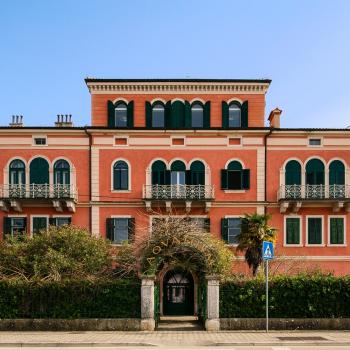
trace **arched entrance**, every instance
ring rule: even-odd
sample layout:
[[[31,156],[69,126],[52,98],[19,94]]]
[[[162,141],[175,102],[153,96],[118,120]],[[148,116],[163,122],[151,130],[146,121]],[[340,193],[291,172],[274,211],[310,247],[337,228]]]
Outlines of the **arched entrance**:
[[[167,272],[164,277],[163,282],[163,314],[166,315],[182,315],[180,316],[194,315],[194,283],[192,275],[188,272],[180,269],[175,269]]]

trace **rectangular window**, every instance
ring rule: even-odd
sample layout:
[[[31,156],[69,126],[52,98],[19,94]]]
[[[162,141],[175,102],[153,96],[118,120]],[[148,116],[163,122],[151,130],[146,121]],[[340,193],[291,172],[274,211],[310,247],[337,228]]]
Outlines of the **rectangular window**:
[[[37,145],[46,145],[46,138],[34,138],[34,144]]]
[[[292,244],[295,245],[299,245],[300,243],[300,218],[297,218],[293,217],[291,218],[286,218],[286,230],[285,235],[286,235],[285,239],[286,245]]]
[[[227,238],[228,244],[236,244],[238,243],[237,238],[241,231],[241,218],[228,218],[227,221],[228,232],[227,233]]]
[[[53,218],[50,218],[50,225],[57,226],[55,227],[60,227],[66,225],[70,225],[71,223],[71,217],[57,217]]]
[[[9,218],[10,225],[9,232],[8,232],[11,236],[12,237],[16,237],[16,236],[25,234],[26,230],[26,218],[22,217],[12,217],[14,218]]]
[[[323,243],[322,235],[323,235],[322,221],[322,217],[310,217],[307,219],[308,235],[308,244],[311,245],[316,244],[314,245],[319,245]]]
[[[321,146],[321,139],[317,138],[310,138],[309,141],[309,145],[312,146]]]
[[[113,225],[110,240],[115,244],[120,244],[125,241],[128,241],[129,233],[129,219],[127,218],[113,218],[112,221]]]
[[[33,235],[38,234],[43,230],[46,230],[48,226],[48,218],[46,217],[33,217],[32,220],[32,231]]]
[[[330,244],[343,244],[345,243],[344,236],[344,218],[340,217],[331,217],[330,220],[329,224],[330,234]]]

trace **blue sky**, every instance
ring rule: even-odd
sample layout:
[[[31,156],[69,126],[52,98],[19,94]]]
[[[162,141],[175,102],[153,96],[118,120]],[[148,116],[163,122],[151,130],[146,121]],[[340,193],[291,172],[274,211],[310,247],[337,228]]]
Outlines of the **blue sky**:
[[[266,118],[271,109],[277,106],[283,110],[282,127],[346,127],[350,125],[350,1],[344,0],[263,0],[230,1],[184,0],[113,0],[0,0],[0,7],[0,125],[7,125],[12,114],[22,114],[26,125],[53,125],[57,114],[71,113],[76,126],[90,124],[90,97],[84,82],[84,77],[142,78],[272,78],[272,83],[267,95]]]

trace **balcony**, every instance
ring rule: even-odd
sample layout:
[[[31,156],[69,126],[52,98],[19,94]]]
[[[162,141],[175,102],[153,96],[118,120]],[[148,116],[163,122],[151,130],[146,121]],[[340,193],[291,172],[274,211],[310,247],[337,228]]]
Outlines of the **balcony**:
[[[186,206],[186,211],[189,212],[193,201],[198,202],[205,202],[206,211],[208,211],[211,205],[211,200],[215,199],[214,198],[214,186],[210,185],[143,185],[143,197],[145,201],[147,209],[151,210],[152,201],[155,202],[165,202],[167,210],[170,211],[172,202],[185,202]]]
[[[10,207],[17,211],[22,211],[22,203],[34,201],[44,202],[51,201],[57,211],[63,211],[63,205],[70,211],[75,211],[75,204],[77,201],[77,190],[74,185],[56,184],[53,185],[49,184],[6,184],[4,185],[0,185],[0,209],[4,211],[8,211]]]
[[[297,212],[302,205],[306,205],[306,203],[313,204],[321,204],[325,206],[332,205],[335,212],[338,212],[343,206],[347,212],[350,205],[350,185],[282,185],[279,189],[277,198],[280,204],[280,210],[283,214],[290,206],[293,212]]]

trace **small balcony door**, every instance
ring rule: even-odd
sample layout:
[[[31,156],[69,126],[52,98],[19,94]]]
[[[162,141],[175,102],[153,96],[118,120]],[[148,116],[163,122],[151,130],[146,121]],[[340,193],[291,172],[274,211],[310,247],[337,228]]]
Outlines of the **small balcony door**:
[[[324,164],[318,159],[311,159],[306,166],[306,192],[307,198],[324,198],[325,194],[325,177]]]
[[[174,198],[185,198],[186,194],[186,170],[185,165],[183,162],[179,161],[175,161],[171,166],[170,182],[172,186],[171,187],[171,197]]]

